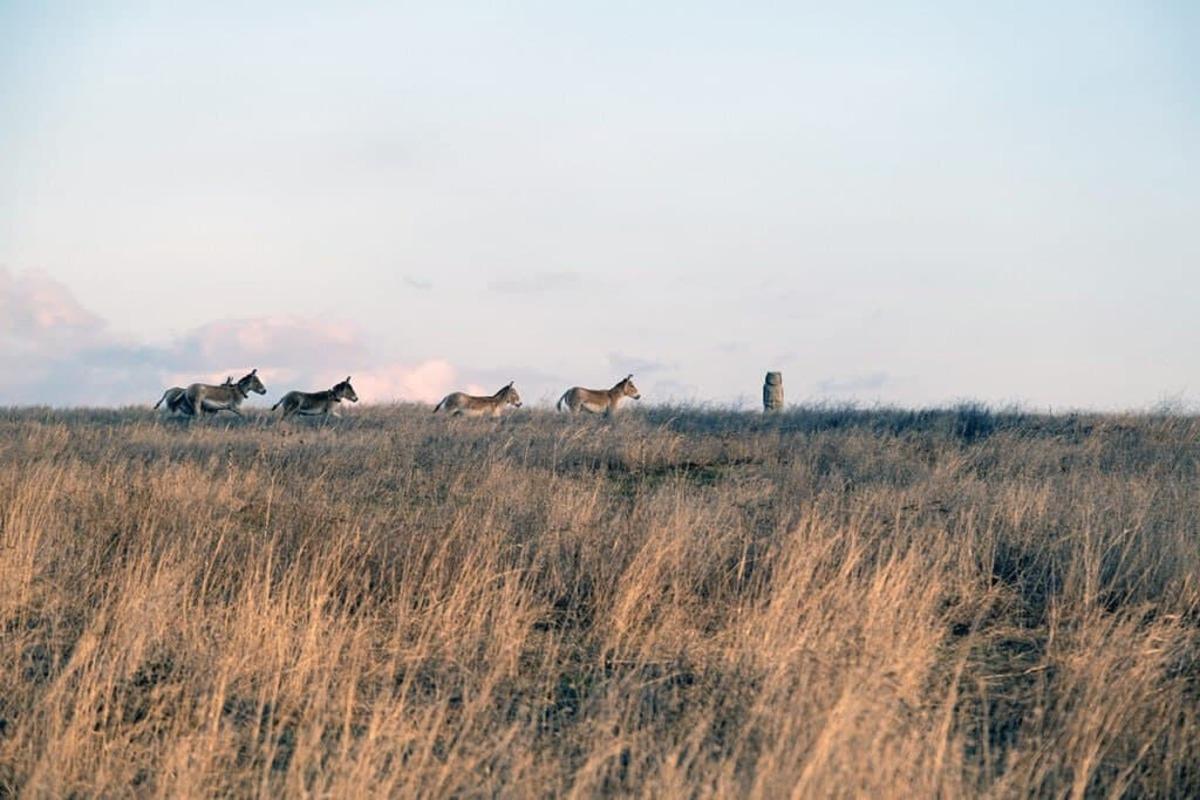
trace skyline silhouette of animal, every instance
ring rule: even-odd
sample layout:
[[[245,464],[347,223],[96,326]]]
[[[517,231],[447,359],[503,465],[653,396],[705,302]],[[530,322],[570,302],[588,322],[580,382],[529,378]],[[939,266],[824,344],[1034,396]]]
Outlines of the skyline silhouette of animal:
[[[350,375],[345,380],[334,385],[331,389],[310,393],[293,390],[284,395],[278,402],[271,407],[271,412],[283,406],[282,420],[296,414],[307,416],[329,416],[340,417],[339,404],[344,400],[358,403],[358,397],[350,383]]]
[[[172,414],[181,411],[181,407],[185,403],[186,393],[187,389],[177,386],[166,389],[159,401],[151,408],[156,411],[165,401],[168,412]],[[228,376],[222,386],[233,386],[233,381],[232,376]],[[189,414],[190,410],[184,406],[181,413]]]
[[[186,391],[186,406],[181,403],[180,408],[186,408],[186,412],[194,416],[200,416],[206,413],[217,413],[226,409],[242,417],[238,408],[251,392],[262,395],[266,393],[266,389],[259,377],[256,368],[231,385],[211,385],[199,383],[190,384]]]
[[[434,414],[441,410],[454,416],[499,416],[507,404],[519,409],[523,405],[519,394],[514,387],[515,382],[511,381],[491,396],[476,396],[461,392],[454,392],[443,398],[434,408]]]
[[[596,390],[576,386],[569,389],[560,397],[556,406],[559,411],[595,413],[610,416],[616,411],[620,401],[627,397],[637,400],[641,399],[640,393],[632,380],[633,375],[631,373],[608,390]]]

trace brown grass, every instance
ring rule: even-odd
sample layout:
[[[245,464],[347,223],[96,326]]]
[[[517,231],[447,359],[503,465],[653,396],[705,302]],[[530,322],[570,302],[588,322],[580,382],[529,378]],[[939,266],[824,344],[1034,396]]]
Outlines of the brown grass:
[[[422,795],[885,796],[1194,796],[1200,793],[1200,422],[1189,417],[1040,417],[986,413],[807,410],[771,417],[657,408],[608,422],[526,413],[502,421],[437,419],[422,408],[365,409],[340,423],[162,422],[143,410],[99,412],[0,411],[0,796]]]

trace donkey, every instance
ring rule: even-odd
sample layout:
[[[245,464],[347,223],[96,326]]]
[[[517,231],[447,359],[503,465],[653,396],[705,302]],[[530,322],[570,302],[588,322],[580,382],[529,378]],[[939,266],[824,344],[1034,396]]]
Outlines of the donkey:
[[[627,397],[640,401],[641,395],[632,381],[631,373],[608,390],[598,390],[576,387],[567,390],[558,401],[557,406],[559,411],[565,410],[571,413],[587,412],[592,413],[602,413],[609,417],[616,411],[620,400]]]
[[[519,409],[522,405],[522,401],[512,381],[490,396],[475,396],[460,392],[449,394],[435,406],[434,413],[442,410],[454,416],[499,416],[507,404]]]
[[[185,400],[181,405],[190,414],[198,416],[204,413],[216,413],[223,410],[231,411],[241,417],[238,407],[248,396],[251,391],[261,395],[266,393],[265,387],[257,375],[256,368],[233,384],[217,386],[197,383],[192,384],[186,389]]]
[[[284,395],[270,410],[274,411],[282,405],[283,409],[282,419],[286,419],[293,414],[341,417],[337,405],[344,399],[357,402],[358,398],[351,384],[349,375],[345,380],[335,385],[332,389],[311,393],[291,391]]]
[[[156,411],[165,401],[168,412],[173,414],[181,410],[185,413],[191,413],[186,405],[186,389],[182,387],[171,387],[166,390],[161,398],[152,408]],[[226,380],[222,386],[233,386],[233,380],[231,376],[227,376]]]

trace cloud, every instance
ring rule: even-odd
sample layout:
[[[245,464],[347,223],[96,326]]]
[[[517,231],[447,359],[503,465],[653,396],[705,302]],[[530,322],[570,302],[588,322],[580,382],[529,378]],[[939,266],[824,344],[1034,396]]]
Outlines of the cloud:
[[[877,392],[892,380],[888,373],[880,371],[857,376],[841,377],[832,377],[821,380],[816,385],[817,392],[821,394],[839,395]]]
[[[266,317],[219,320],[205,324],[186,334],[168,348],[171,362],[179,367],[191,370],[209,368],[217,361],[237,365],[263,366],[277,371],[279,377],[288,377],[298,370],[302,372],[315,362],[332,366],[336,364],[363,365],[368,354],[363,335],[349,324],[292,316],[270,316]]]
[[[432,360],[411,366],[400,364],[392,364],[372,369],[359,370],[352,377],[352,382],[360,398],[366,402],[388,402],[398,400],[436,402],[455,388],[456,371],[448,362],[441,360]]]
[[[411,362],[371,349],[367,336],[352,325],[339,321],[292,316],[276,316],[217,320],[195,328],[165,346],[151,346],[121,339],[101,318],[84,308],[66,287],[41,273],[12,274],[0,267],[0,404],[105,405],[154,402],[166,386],[202,381],[220,382],[227,376],[238,377],[257,367],[272,397],[290,389],[314,390],[328,387],[350,374],[363,402],[434,401],[453,388],[456,369],[441,359]]]
[[[103,320],[80,305],[67,288],[43,273],[31,272],[15,275],[0,267],[0,403],[15,402],[27,403],[46,402],[42,397],[48,392],[59,393],[70,390],[71,382],[79,371],[66,368],[78,353],[102,344],[108,338]],[[46,387],[46,391],[33,391],[31,387]]]
[[[541,294],[559,290],[574,288],[581,283],[580,275],[570,272],[542,272],[530,276],[497,280],[488,283],[488,289],[494,292],[508,294]]]
[[[657,360],[626,355],[618,352],[612,352],[608,357],[610,367],[614,372],[631,373],[637,375],[646,375],[675,370],[675,365]]]
[[[406,287],[422,291],[430,291],[433,287],[433,283],[428,280],[411,276],[404,276],[401,281]]]
[[[699,392],[697,386],[690,383],[667,379],[654,380],[648,384],[639,385],[645,398],[653,397],[654,402],[677,403],[697,403]]]
[[[66,287],[41,272],[28,272],[21,275],[12,275],[6,269],[0,268],[0,340],[3,344],[5,356],[17,352],[33,357],[44,357],[75,349],[86,344],[103,330],[104,324],[101,319],[81,306]]]

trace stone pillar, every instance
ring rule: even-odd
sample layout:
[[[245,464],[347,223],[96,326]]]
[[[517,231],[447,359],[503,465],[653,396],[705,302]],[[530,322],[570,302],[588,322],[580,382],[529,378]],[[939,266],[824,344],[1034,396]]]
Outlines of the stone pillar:
[[[780,411],[784,408],[784,396],[781,372],[767,372],[763,389],[763,408],[765,413]]]

